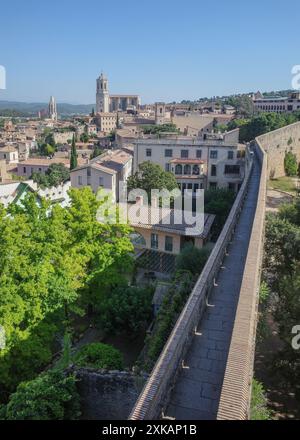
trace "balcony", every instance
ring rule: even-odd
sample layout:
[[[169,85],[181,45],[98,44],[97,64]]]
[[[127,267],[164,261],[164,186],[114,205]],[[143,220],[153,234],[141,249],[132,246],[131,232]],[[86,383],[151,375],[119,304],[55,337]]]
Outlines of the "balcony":
[[[199,178],[204,177],[204,161],[203,161],[199,159],[174,159],[172,160],[171,161],[171,171],[174,173],[176,178],[188,178],[186,177],[195,178]]]

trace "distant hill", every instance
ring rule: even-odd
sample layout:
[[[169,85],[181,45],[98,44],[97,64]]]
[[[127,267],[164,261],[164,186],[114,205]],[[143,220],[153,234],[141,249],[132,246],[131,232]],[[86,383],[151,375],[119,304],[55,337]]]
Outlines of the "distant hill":
[[[47,103],[29,103],[13,101],[0,101],[0,110],[14,110],[20,113],[31,115],[36,115],[38,111],[49,108]],[[57,106],[58,113],[62,115],[83,114],[91,113],[92,109],[95,108],[95,104],[81,105],[74,105],[66,103],[58,103]]]

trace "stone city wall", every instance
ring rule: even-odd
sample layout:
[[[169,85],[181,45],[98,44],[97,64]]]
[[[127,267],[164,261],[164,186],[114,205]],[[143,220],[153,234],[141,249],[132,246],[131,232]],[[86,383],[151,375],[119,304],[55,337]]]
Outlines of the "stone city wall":
[[[286,152],[290,151],[295,154],[296,154],[298,162],[300,162],[300,122],[295,123],[260,136],[256,138],[256,142],[264,149],[267,154],[267,179],[281,177],[285,175],[284,166],[284,159]]]

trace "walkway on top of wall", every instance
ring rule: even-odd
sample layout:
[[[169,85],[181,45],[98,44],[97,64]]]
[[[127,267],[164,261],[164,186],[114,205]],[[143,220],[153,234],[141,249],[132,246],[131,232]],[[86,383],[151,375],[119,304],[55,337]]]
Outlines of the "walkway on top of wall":
[[[260,176],[260,165],[256,158],[243,209],[231,244],[229,248],[229,255],[225,257],[219,276],[209,298],[209,304],[199,325],[197,332],[194,336],[183,366],[178,376],[170,397],[169,403],[165,412],[165,416],[172,417],[178,420],[203,420],[216,419],[231,338],[247,253],[257,201]]]

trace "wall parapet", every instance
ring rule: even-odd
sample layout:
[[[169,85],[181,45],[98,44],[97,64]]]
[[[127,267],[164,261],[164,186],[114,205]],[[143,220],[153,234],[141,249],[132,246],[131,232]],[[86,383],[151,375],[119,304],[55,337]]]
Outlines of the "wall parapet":
[[[129,419],[134,420],[151,420],[160,418],[161,414],[168,399],[169,392],[178,372],[180,366],[188,349],[192,334],[196,329],[206,307],[206,300],[213,286],[221,267],[222,262],[226,254],[227,249],[232,237],[242,209],[244,200],[247,194],[248,183],[252,172],[253,160],[247,160],[248,164],[244,181],[233,205],[226,222],[209,258],[188,299],[186,304],[177,321],[153,369],[151,374],[132,411]]]
[[[254,220],[250,238],[243,277],[230,345],[218,408],[217,420],[244,420],[250,418],[250,411],[251,393],[255,347],[255,341],[258,307],[261,267],[263,254],[264,234],[264,226],[266,195],[267,165],[267,155],[257,139],[255,147],[257,157],[261,165],[260,183]]]

